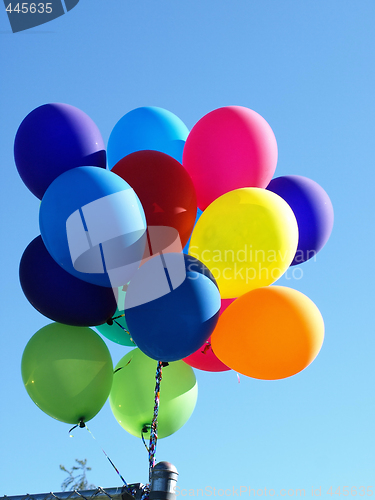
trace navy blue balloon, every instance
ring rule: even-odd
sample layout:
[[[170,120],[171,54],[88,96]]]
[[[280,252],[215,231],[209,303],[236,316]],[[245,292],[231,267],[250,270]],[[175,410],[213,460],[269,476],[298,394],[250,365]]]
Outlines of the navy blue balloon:
[[[332,204],[328,195],[322,187],[314,181],[305,177],[294,175],[277,177],[271,181],[267,187],[267,189],[282,197],[289,205],[293,211],[297,221],[299,233],[299,240],[297,250],[291,266],[300,264],[314,257],[318,251],[320,251],[326,243],[331,233],[333,227],[334,215]]]
[[[53,180],[66,171],[81,166],[96,166],[106,169],[106,154],[103,139],[97,126],[89,116],[79,109],[71,105],[59,103],[52,103],[37,107],[26,116],[18,128],[14,144],[14,154],[16,166],[22,179],[31,192],[41,200],[46,190]]]
[[[57,322],[74,326],[96,326],[104,323],[113,316],[116,310],[116,301],[112,289],[91,284],[74,277],[59,266],[49,254],[40,235],[26,247],[20,262],[19,274],[21,286],[26,297],[33,306],[45,316]]]
[[[218,320],[221,303],[220,294],[215,280],[208,268],[195,258],[181,254],[156,255],[140,267],[130,281],[125,298],[125,312],[129,331],[135,343],[146,355],[156,360],[165,361],[176,361],[188,356],[200,348],[209,337],[214,329]]]

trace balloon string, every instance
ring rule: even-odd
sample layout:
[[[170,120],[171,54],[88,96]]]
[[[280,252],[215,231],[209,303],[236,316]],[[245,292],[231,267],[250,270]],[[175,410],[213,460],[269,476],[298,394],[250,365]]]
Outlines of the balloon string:
[[[131,336],[129,331],[125,328],[118,322],[113,318],[115,323],[126,332],[129,336],[131,341],[134,343],[134,342]]]
[[[151,481],[152,470],[155,465],[155,459],[157,439],[157,421],[159,408],[160,398],[160,384],[162,377],[162,369],[163,365],[166,366],[166,364],[160,361],[158,361],[155,378],[156,382],[155,388],[154,407],[154,412],[151,427],[150,433],[149,450],[149,480]]]
[[[128,487],[128,485],[127,483],[113,462],[104,450],[105,449],[101,448],[98,442],[95,437],[84,422],[81,419],[80,423],[73,427],[69,432],[70,432],[75,428],[79,426],[80,427],[85,427],[92,437],[98,444],[104,454],[112,466],[119,476],[126,487]]]
[[[141,437],[144,445],[147,451],[148,452],[149,452],[149,448],[146,443],[144,436],[144,432],[147,432],[148,428],[146,427],[151,427],[145,425],[141,432]]]
[[[125,314],[122,314],[117,316],[112,318],[112,320],[114,320],[125,316]]]

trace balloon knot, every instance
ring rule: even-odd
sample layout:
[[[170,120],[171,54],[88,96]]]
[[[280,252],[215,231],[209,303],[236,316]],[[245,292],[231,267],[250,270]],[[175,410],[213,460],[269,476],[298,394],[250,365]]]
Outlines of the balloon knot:
[[[110,326],[114,325],[113,324],[113,322],[112,318],[109,319],[105,322]]]

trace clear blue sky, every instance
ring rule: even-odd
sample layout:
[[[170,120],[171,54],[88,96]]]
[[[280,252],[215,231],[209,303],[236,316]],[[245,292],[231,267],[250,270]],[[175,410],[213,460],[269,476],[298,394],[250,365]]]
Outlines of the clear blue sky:
[[[77,429],[69,439],[68,426],[43,414],[29,398],[22,384],[20,365],[23,350],[30,337],[49,321],[29,305],[18,282],[18,263],[25,248],[38,233],[38,200],[24,187],[13,162],[13,140],[20,122],[33,108],[48,102],[67,102],[85,111],[97,124],[106,142],[118,118],[137,106],[156,105],[176,113],[190,129],[207,111],[231,104],[247,106],[261,114],[272,126],[279,146],[279,160],[275,175],[299,174],[314,179],[328,192],[335,210],[335,225],[330,239],[315,261],[301,265],[302,279],[282,279],[277,283],[296,288],[310,297],[322,311],[327,331],[322,351],[312,365],[293,378],[272,382],[258,381],[241,376],[239,384],[235,372],[212,374],[197,371],[199,394],[196,409],[188,423],[174,435],[158,442],[157,460],[168,460],[178,468],[180,488],[239,488],[303,490],[311,497],[311,488],[322,488],[322,497],[329,499],[327,488],[373,486],[375,496],[375,347],[373,269],[374,233],[375,37],[375,2],[371,0],[81,0],[72,11],[53,22],[13,35],[4,9],[0,7],[1,107],[1,272],[0,496],[60,491],[64,476],[58,465],[72,466],[75,458],[87,458],[90,466],[89,481],[107,488],[122,484],[102,453],[102,446],[128,482],[147,482],[148,455],[140,440],[126,433],[113,418],[108,403],[88,425],[97,442],[86,431]],[[126,353],[126,349],[107,341],[115,363]]]

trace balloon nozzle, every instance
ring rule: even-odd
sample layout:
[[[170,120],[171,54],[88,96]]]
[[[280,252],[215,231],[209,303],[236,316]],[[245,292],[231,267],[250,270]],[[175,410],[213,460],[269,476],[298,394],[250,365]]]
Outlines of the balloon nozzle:
[[[150,431],[151,429],[151,424],[144,424],[142,429],[142,433],[146,433]]]

